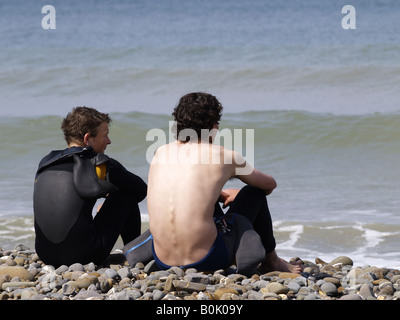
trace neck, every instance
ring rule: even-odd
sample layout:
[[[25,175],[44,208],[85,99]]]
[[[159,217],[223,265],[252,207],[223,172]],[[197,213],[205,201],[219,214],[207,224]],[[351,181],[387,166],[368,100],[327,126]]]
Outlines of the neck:
[[[77,143],[71,142],[73,143],[68,144],[68,148],[77,147],[83,147],[81,148],[86,147]]]

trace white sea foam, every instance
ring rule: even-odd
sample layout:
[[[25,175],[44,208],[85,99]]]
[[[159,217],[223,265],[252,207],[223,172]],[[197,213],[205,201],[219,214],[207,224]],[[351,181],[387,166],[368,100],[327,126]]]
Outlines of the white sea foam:
[[[277,225],[279,224],[274,224],[275,231],[278,232],[284,233],[288,233],[289,235],[288,239],[283,242],[280,243],[280,246],[284,248],[294,248],[297,242],[301,236],[304,231],[304,226],[302,225],[279,226]]]
[[[362,225],[355,225],[354,229],[362,231],[365,241],[365,245],[363,249],[375,248],[376,247],[385,240],[384,238],[386,237],[400,235],[400,231],[396,232],[387,232],[389,231],[384,232],[368,228]]]
[[[393,243],[397,243],[400,238],[400,230],[396,226],[384,224],[370,224],[360,223],[352,224],[329,222],[305,222],[302,223],[279,220],[274,223],[274,231],[277,244],[277,250],[278,254],[289,259],[296,256],[302,257],[300,258],[313,261],[317,257],[328,262],[339,256],[345,255],[351,258],[356,266],[371,265],[381,267],[386,267],[399,268],[400,253],[393,248]]]

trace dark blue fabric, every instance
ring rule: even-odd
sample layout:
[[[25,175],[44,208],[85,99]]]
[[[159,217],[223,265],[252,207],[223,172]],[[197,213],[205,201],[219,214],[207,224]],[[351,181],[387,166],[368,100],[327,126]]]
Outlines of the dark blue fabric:
[[[183,269],[194,268],[198,271],[216,271],[214,270],[229,268],[230,264],[228,251],[221,233],[218,233],[215,241],[208,254],[202,259],[198,262],[181,266],[177,266]],[[154,244],[152,244],[152,250],[154,259],[160,269],[167,270],[172,267],[163,263],[157,256],[154,249]]]

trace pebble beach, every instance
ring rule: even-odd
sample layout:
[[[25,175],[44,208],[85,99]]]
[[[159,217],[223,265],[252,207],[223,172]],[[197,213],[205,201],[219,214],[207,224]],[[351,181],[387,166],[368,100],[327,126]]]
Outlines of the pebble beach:
[[[168,300],[200,300],[204,301],[241,300],[400,300],[400,270],[396,269],[371,266],[354,266],[352,259],[346,256],[341,256],[331,261],[324,261],[318,257],[313,261],[302,260],[304,271],[300,274],[274,271],[263,274],[255,274],[250,277],[235,273],[235,266],[225,270],[218,270],[213,273],[199,272],[195,269],[183,270],[175,266],[165,271],[157,270],[154,260],[146,264],[140,263],[133,267],[129,266],[120,250],[114,250],[104,264],[100,266],[91,263],[83,265],[78,262],[69,266],[64,265],[57,268],[43,263],[34,251],[23,245],[17,245],[13,250],[0,250],[0,300]]]

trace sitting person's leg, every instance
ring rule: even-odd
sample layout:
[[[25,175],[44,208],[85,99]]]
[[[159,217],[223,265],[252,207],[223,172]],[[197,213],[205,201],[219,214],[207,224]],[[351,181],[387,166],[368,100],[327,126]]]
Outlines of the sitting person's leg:
[[[131,267],[135,267],[136,263],[141,262],[145,264],[153,260],[152,241],[153,241],[152,236],[149,229],[148,229],[139,236],[130,242],[124,245],[123,252],[127,260]]]
[[[237,213],[242,215],[249,219],[252,224],[254,229],[260,236],[266,252],[268,253],[275,249],[276,244],[273,232],[272,220],[267,203],[265,193],[260,189],[250,186],[245,186],[240,190],[235,199],[230,205],[228,212]]]
[[[141,216],[139,206],[137,203],[133,203],[130,210],[128,211],[128,215],[126,220],[123,226],[122,230],[120,234],[124,245],[128,243],[138,237],[141,233]]]
[[[260,271],[264,272],[277,270],[298,273],[302,271],[301,265],[301,261],[296,262],[296,264],[291,264],[278,257],[275,250],[276,244],[273,232],[273,228],[272,221],[267,202],[265,193],[260,189],[250,186],[245,186],[237,195],[235,199],[231,204],[228,212],[234,212],[242,215],[248,218],[253,225],[255,231],[259,234],[266,253],[265,258],[261,265]]]
[[[106,251],[110,252],[115,244],[120,234],[125,245],[140,235],[141,227],[141,220],[140,211],[137,203],[127,193],[117,192],[119,193],[110,194],[107,198],[99,211],[93,221],[100,238]]]
[[[228,230],[223,236],[227,249],[231,263],[236,265],[236,273],[242,274],[251,277],[257,270],[258,265],[265,259],[265,250],[259,235],[254,229],[251,222],[245,217],[237,213],[228,213],[222,218],[221,218],[226,225]]]

